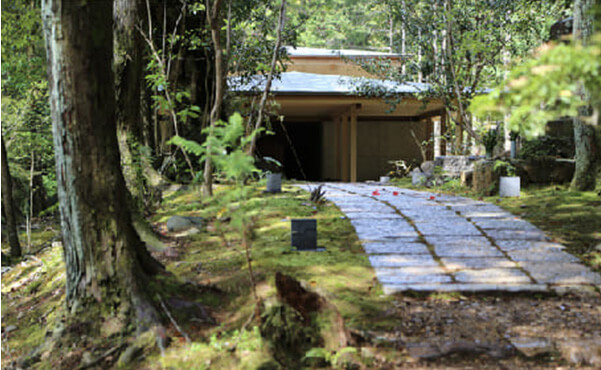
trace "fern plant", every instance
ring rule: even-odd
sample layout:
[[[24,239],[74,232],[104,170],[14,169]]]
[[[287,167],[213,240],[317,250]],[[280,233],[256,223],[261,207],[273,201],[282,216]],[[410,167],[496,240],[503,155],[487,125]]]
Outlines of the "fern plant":
[[[260,311],[261,303],[256,292],[256,284],[253,273],[251,251],[254,234],[255,220],[249,216],[245,206],[251,189],[245,185],[246,180],[250,178],[254,173],[259,172],[254,163],[254,157],[248,154],[245,149],[260,131],[256,130],[246,137],[242,116],[238,112],[229,117],[228,123],[221,121],[217,122],[214,127],[208,127],[202,131],[207,135],[204,143],[199,143],[176,136],[171,139],[169,143],[176,145],[186,152],[199,156],[201,162],[210,158],[217,171],[221,172],[222,176],[235,184],[233,191],[220,193],[216,198],[222,210],[221,217],[230,220],[230,225],[239,234],[242,246],[246,257],[253,294],[256,302],[256,318],[260,317]],[[226,247],[232,245],[225,237],[225,233],[220,233]],[[195,179],[202,179],[202,170],[196,174]],[[221,222],[216,222],[216,228],[222,227]],[[238,203],[240,207],[229,207],[234,203]]]

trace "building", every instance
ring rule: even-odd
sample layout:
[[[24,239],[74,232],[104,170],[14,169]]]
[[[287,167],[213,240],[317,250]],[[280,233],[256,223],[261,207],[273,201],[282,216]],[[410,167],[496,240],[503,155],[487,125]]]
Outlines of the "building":
[[[302,180],[355,181],[375,180],[392,169],[389,161],[401,159],[411,162],[424,160],[417,142],[423,142],[439,136],[444,130],[445,115],[442,103],[436,100],[422,101],[417,97],[429,88],[427,84],[411,83],[402,84],[376,79],[357,64],[366,61],[375,61],[400,65],[401,55],[353,50],[330,50],[307,48],[288,48],[290,64],[279,80],[273,80],[271,91],[277,107],[278,114],[283,120],[272,120],[272,130],[276,135],[263,136],[258,142],[257,153],[261,156],[269,156],[283,162],[285,177]],[[252,94],[261,91],[265,78],[258,78],[253,81],[234,88],[238,93]],[[438,139],[427,147],[427,157],[444,154],[444,146]],[[397,106],[391,106],[386,100],[401,99]]]

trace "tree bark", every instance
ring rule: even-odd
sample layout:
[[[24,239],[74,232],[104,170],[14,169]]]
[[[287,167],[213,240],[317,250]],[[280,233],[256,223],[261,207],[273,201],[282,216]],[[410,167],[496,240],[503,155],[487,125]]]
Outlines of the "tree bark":
[[[18,237],[16,215],[15,210],[15,206],[12,193],[12,179],[10,172],[5,144],[2,135],[1,140],[1,156],[2,154],[1,162],[2,174],[1,178],[2,186],[2,200],[4,204],[4,208],[3,209],[7,224],[7,229],[11,257],[20,257],[22,253]]]
[[[575,146],[575,172],[570,187],[573,190],[581,191],[594,190],[596,185],[596,180],[598,173],[601,168],[601,155],[597,136],[599,133],[594,126],[596,122],[585,123],[593,114],[597,107],[589,106],[580,110],[579,117],[574,118],[573,122]],[[574,42],[586,43],[593,32],[594,18],[592,13],[595,0],[576,0],[574,4],[574,15],[573,32]],[[589,100],[590,105],[595,102],[590,102],[590,95],[582,88],[582,95],[585,100]]]
[[[261,127],[263,119],[263,113],[271,87],[272,82],[275,72],[277,60],[280,51],[282,38],[282,34],[285,24],[286,0],[282,0],[279,15],[278,26],[276,38],[276,43],[274,47],[270,68],[265,87],[259,104],[257,120],[254,127],[255,134],[252,138],[248,151],[248,155],[253,155],[256,148],[257,140],[258,137],[257,132]]]
[[[142,120],[143,57],[144,40],[135,28],[142,19],[140,15],[140,0],[115,0],[113,14],[114,24],[113,28],[114,36],[114,53],[117,131],[123,171],[126,185],[132,197],[132,201],[137,211],[143,208],[146,212],[159,200],[152,188],[161,182],[161,177],[154,169],[141,148],[144,142],[144,129]]]
[[[215,90],[213,103],[210,116],[210,128],[209,135],[212,135],[212,130],[216,123],[220,118],[224,94],[225,94],[225,79],[224,62],[221,38],[221,20],[220,16],[221,10],[221,0],[214,0],[212,4],[207,0],[206,3],[206,10],[207,22],[210,28],[215,55]],[[206,157],[204,169],[204,176],[203,193],[207,196],[212,196],[213,192],[212,188],[213,180],[213,165],[210,157]],[[207,152],[211,152],[211,148],[207,147]]]
[[[48,71],[57,177],[57,188],[66,273],[66,306],[73,319],[76,313],[94,312],[128,318],[138,330],[145,330],[159,323],[159,317],[146,292],[148,276],[158,271],[159,266],[146,251],[133,227],[125,189],[125,182],[120,167],[120,157],[116,134],[115,99],[113,68],[113,32],[112,27],[113,1],[59,0],[45,0],[41,3],[48,60]]]

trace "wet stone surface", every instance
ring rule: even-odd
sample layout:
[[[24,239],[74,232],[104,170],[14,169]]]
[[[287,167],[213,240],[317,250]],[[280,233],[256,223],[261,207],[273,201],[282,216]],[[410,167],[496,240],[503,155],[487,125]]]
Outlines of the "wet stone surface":
[[[577,258],[565,252],[561,244],[550,242],[544,233],[531,224],[509,213],[496,205],[470,199],[379,185],[361,184],[327,183],[324,187],[326,198],[334,203],[346,214],[361,241],[385,293],[390,294],[406,291],[474,292],[489,291],[524,292],[539,292],[551,290],[561,293],[572,291],[594,291],[594,287],[601,285],[601,276],[579,263]],[[298,185],[306,190],[315,185]]]

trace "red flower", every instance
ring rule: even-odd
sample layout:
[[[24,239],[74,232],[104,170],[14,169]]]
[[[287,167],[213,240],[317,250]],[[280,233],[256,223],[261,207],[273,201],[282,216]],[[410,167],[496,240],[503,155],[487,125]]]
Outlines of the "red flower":
[[[380,195],[379,191],[377,190],[373,191],[372,194],[373,196],[377,196]]]

